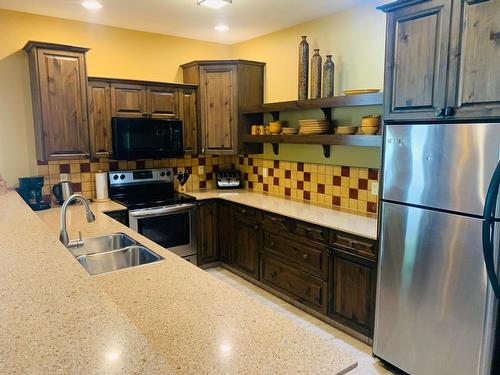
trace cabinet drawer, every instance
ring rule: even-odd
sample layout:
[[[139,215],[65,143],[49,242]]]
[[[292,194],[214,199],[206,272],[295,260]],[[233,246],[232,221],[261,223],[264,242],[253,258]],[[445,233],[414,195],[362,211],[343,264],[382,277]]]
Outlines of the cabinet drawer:
[[[321,280],[315,278],[295,269],[271,257],[262,257],[261,277],[261,281],[266,284],[302,303],[322,313],[326,314],[327,310],[327,283]]]
[[[289,229],[290,224],[289,220],[285,217],[278,215],[266,212],[262,213],[262,224],[265,229],[275,232],[280,233],[288,233],[290,228]]]
[[[326,246],[322,246],[318,244],[314,245],[310,244],[306,245],[287,239],[275,234],[265,231],[264,234],[264,252],[273,253],[286,259],[286,260],[297,264],[297,267],[304,271],[312,274],[313,276],[326,279],[328,275],[328,268],[329,250]]]
[[[328,235],[329,231],[325,228],[311,224],[303,222],[296,221],[291,224],[291,232],[305,238],[324,243],[327,243],[328,239]]]
[[[239,215],[241,217],[252,218],[257,219],[258,215],[258,210],[244,206],[241,206],[237,205],[239,206],[235,206],[234,210],[235,214]]]
[[[377,253],[376,242],[371,240],[336,232],[332,232],[331,245],[341,250],[355,254],[364,257],[375,260],[377,259]]]

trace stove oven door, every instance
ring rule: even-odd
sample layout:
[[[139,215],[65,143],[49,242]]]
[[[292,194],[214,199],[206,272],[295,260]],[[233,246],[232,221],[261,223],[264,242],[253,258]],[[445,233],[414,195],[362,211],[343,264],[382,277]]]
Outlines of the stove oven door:
[[[129,211],[129,227],[158,244],[166,248],[181,257],[188,257],[196,255],[196,204],[182,204],[176,205],[134,210]]]

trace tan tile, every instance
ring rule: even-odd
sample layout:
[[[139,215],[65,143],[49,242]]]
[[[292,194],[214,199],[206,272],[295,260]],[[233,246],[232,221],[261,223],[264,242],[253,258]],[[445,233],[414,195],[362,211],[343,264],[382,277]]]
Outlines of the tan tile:
[[[358,200],[358,205],[357,210],[360,212],[367,212],[367,203],[366,201],[362,201]]]
[[[363,201],[367,201],[367,197],[368,193],[366,190],[358,190],[358,200]]]
[[[351,178],[355,177],[353,178],[358,178],[359,176],[359,169],[355,167],[351,167],[350,170],[350,176]]]
[[[368,193],[367,197],[367,201],[370,202],[377,202],[378,198],[377,196],[370,193]]]
[[[126,170],[127,168],[127,162],[125,161],[120,161],[119,164],[119,169],[122,170]]]
[[[298,172],[297,173],[297,180],[303,181],[304,179],[304,172],[300,171]]]
[[[309,163],[304,163],[304,172],[311,172],[311,164]]]
[[[344,208],[348,208],[349,206],[349,198],[342,197],[341,200],[341,207]]]
[[[321,174],[325,174],[326,172],[326,165],[322,164],[319,164],[317,167],[317,173],[321,175]]]
[[[359,168],[359,178],[366,179],[368,179],[368,169],[366,168]]]
[[[325,194],[329,196],[333,195],[333,185],[325,185]]]
[[[80,173],[70,174],[70,179],[72,183],[78,183],[82,181],[82,178]]]
[[[317,177],[317,181],[318,183],[325,184],[326,182],[326,176],[323,174],[318,174]]]
[[[108,172],[109,170],[109,163],[102,163],[101,161],[100,166],[100,168],[99,169],[104,172]]]
[[[313,183],[317,183],[318,181],[318,177],[317,173],[313,173],[312,175],[311,173],[311,182]]]
[[[307,191],[311,191],[311,183],[309,182],[304,182],[304,190]]]
[[[358,179],[359,178],[355,178],[351,177],[349,179],[349,187],[354,189],[358,189],[359,184]]]
[[[127,164],[127,168],[130,169],[135,169],[137,168],[136,163],[135,161],[128,161]],[[101,166],[102,168],[102,165]]]
[[[41,175],[48,175],[49,173],[49,166],[47,165],[39,165],[38,168],[38,174]]]
[[[333,176],[334,172],[334,167],[330,165],[326,165],[328,166],[325,166],[325,175],[332,176]]]
[[[91,172],[97,172],[100,168],[100,163],[94,162],[90,164],[90,168]]]
[[[341,167],[339,166],[334,166],[333,169],[333,175],[337,176],[341,176]]]
[[[344,198],[348,198],[349,196],[349,188],[345,187],[341,187],[341,194],[340,196]]]
[[[49,167],[51,165],[59,165],[59,161],[55,160],[49,160],[48,163]]]
[[[81,173],[81,178],[83,182],[90,182],[91,180],[91,173]]]
[[[60,172],[59,164],[48,164],[49,174],[59,174]]]
[[[332,194],[335,196],[341,196],[341,187],[337,186],[333,186],[332,188],[333,188]]]
[[[344,187],[349,187],[350,185],[350,181],[349,177],[341,177],[341,186]]]
[[[349,208],[355,210],[357,210],[358,206],[358,201],[355,199],[349,199]]]
[[[70,173],[80,173],[80,165],[79,163],[77,164],[70,164]]]

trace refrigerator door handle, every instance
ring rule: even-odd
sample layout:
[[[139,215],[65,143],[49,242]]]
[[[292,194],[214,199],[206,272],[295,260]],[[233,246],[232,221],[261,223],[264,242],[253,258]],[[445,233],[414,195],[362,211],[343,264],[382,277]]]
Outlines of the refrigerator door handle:
[[[500,283],[495,270],[494,253],[494,244],[493,240],[494,236],[495,214],[500,183],[500,160],[496,168],[489,185],[486,198],[483,215],[482,237],[483,247],[483,254],[488,277],[496,297],[500,299]]]

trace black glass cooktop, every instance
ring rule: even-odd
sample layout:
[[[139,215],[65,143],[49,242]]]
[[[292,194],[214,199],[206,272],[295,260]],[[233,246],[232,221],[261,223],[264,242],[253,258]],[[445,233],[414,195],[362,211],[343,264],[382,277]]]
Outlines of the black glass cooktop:
[[[172,192],[171,194],[165,195],[149,195],[143,194],[125,195],[118,197],[111,198],[118,203],[123,205],[127,207],[127,209],[132,210],[144,208],[149,208],[169,205],[173,205],[192,202],[196,202],[196,198],[185,194],[176,192]]]

